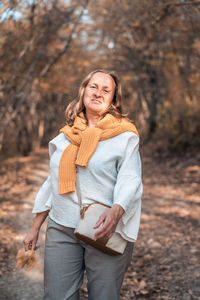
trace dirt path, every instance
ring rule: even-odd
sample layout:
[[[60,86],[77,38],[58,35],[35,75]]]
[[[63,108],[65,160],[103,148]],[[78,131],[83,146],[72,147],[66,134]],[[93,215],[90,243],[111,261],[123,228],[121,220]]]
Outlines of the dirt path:
[[[135,247],[132,263],[125,277],[121,293],[121,300],[138,299],[161,299],[200,300],[200,236],[199,231],[200,199],[200,156],[194,158],[190,156],[183,159],[177,158],[160,161],[149,153],[148,149],[144,149],[142,154],[144,179],[144,190],[141,225],[139,237]],[[38,254],[40,265],[40,270],[26,272],[15,267],[15,259],[17,251],[22,244],[23,237],[30,226],[32,218],[31,210],[36,193],[49,172],[48,163],[48,150],[42,150],[25,158],[15,158],[5,161],[0,168],[0,183],[2,188],[0,195],[0,294],[0,300],[25,300],[29,299],[38,300],[42,299],[43,281],[43,259],[45,223],[40,236],[40,247]],[[86,281],[81,292],[81,299],[87,299],[86,286]]]
[[[43,263],[45,231],[46,221],[44,224],[40,233],[39,242],[40,247],[37,252],[37,257],[40,265],[40,269],[27,272],[24,270],[16,268],[16,261],[15,257],[18,249],[23,247],[22,241],[25,235],[28,231],[33,217],[31,211],[36,194],[40,184],[45,180],[49,173],[47,155],[46,151],[41,152],[28,158],[23,158],[11,160],[8,163],[11,169],[11,165],[15,166],[15,170],[14,175],[9,174],[10,177],[16,177],[17,182],[13,183],[10,193],[13,194],[14,200],[3,201],[2,220],[3,226],[8,235],[4,236],[4,242],[5,250],[4,256],[9,255],[9,257],[5,257],[3,268],[3,274],[1,274],[1,287],[0,300],[25,300],[29,299],[38,300],[42,299],[43,283]],[[19,199],[21,194],[23,194],[23,198]],[[17,188],[18,184],[21,187]]]
[[[32,270],[28,272],[24,270],[19,270],[15,265],[15,261],[11,255],[12,259],[9,263],[10,272],[6,272],[6,273],[2,278],[2,282],[0,298],[2,300],[25,300],[29,299],[38,300],[42,299],[43,281],[43,275],[42,268],[43,270],[43,265],[44,239],[44,233],[45,223],[41,230],[39,241],[40,248],[37,252],[37,257],[39,260],[40,270]],[[17,222],[18,227],[17,231],[15,235],[15,240],[13,244],[16,245],[22,244],[23,238],[30,227],[32,217],[30,212],[30,208],[34,200],[35,192],[33,192],[26,198],[27,204],[24,205],[24,209],[17,218],[16,222]]]

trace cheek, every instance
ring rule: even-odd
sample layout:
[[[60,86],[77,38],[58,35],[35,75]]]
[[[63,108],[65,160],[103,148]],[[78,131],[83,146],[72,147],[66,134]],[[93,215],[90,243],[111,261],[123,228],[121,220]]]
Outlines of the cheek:
[[[89,90],[86,89],[84,94],[83,101],[84,105],[86,103],[88,98],[90,95],[90,94]]]
[[[113,96],[109,96],[106,100],[107,101],[105,101],[107,106],[111,106],[110,105],[112,102]]]

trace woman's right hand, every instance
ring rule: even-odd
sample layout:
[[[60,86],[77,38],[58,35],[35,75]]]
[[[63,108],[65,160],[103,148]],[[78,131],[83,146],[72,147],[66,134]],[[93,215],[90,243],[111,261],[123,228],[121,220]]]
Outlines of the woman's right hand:
[[[49,210],[39,213],[37,213],[34,219],[30,230],[26,236],[23,241],[25,247],[25,251],[32,250],[36,250],[40,247],[37,246],[37,242],[39,234],[39,231],[41,226],[45,220],[48,215],[49,211]]]
[[[37,247],[37,243],[39,234],[39,230],[33,227],[32,226],[30,230],[24,239],[23,242],[25,247],[25,251],[32,250],[36,250],[40,247]]]

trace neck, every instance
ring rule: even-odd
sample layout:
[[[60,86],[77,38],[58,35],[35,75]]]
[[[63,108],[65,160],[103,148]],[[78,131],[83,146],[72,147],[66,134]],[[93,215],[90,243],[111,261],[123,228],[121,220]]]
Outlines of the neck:
[[[91,114],[90,112],[86,112],[86,115],[88,123],[87,127],[89,128],[93,128],[97,127],[97,124],[98,122],[101,118],[101,116],[97,114]]]

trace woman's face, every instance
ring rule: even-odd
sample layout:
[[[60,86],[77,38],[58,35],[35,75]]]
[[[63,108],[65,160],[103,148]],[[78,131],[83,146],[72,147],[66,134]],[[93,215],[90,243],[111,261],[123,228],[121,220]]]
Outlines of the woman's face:
[[[113,79],[110,75],[100,72],[96,72],[98,73],[93,74],[85,89],[83,100],[83,102],[87,112],[100,115],[106,112],[108,109],[112,101],[114,95],[115,89],[115,83]]]

